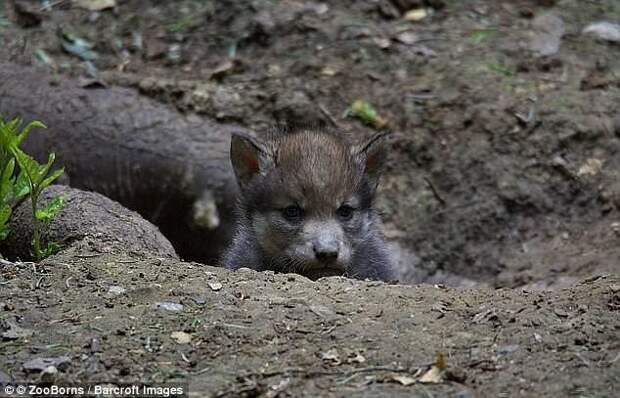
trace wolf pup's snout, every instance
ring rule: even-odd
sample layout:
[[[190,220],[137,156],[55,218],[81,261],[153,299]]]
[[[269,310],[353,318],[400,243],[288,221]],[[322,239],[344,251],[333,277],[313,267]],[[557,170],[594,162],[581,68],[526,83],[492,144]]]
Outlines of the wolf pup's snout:
[[[319,237],[313,241],[313,249],[316,259],[321,262],[327,264],[336,262],[338,258],[340,242],[334,238],[328,237]]]

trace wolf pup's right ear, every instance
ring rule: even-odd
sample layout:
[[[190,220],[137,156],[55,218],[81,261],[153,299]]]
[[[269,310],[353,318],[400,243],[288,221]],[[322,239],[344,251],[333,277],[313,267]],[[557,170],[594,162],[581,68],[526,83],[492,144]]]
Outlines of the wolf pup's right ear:
[[[380,177],[383,171],[386,160],[387,154],[385,146],[385,139],[391,135],[391,132],[379,132],[370,137],[369,139],[362,143],[352,147],[352,152],[362,164],[364,168],[364,173],[367,177],[372,191],[374,193],[378,185]]]
[[[233,132],[231,139],[230,157],[233,167],[239,185],[243,191],[251,180],[258,174],[265,174],[271,162],[268,150],[258,141],[247,134],[239,132]]]

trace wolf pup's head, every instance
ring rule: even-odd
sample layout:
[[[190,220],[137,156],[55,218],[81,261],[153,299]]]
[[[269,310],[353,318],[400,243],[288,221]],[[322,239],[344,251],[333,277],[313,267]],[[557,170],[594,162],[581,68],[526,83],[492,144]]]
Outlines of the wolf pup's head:
[[[372,204],[385,156],[382,143],[386,133],[377,134],[364,143],[352,145],[336,134],[308,129],[275,135],[263,141],[241,134],[233,134],[231,146],[231,159],[241,191],[241,208],[247,228],[251,228],[265,263],[263,268],[309,275],[349,275],[355,272],[353,263],[356,252],[376,231],[376,216]]]

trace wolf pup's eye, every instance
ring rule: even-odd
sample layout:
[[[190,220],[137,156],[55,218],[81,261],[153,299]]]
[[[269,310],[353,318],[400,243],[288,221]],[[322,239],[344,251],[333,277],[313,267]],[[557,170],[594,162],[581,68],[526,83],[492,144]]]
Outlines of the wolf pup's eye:
[[[338,208],[336,212],[338,217],[343,221],[348,221],[352,219],[354,212],[355,209],[352,207],[347,205],[343,205]]]
[[[295,205],[292,205],[287,207],[282,210],[282,214],[285,219],[290,222],[299,222],[301,219],[303,215],[303,211],[299,206]]]

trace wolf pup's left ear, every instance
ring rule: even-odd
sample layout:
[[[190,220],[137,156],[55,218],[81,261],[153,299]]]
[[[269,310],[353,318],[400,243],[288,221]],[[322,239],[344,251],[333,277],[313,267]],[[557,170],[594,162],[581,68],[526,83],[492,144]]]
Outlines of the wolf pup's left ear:
[[[390,134],[390,132],[380,132],[375,134],[363,143],[353,146],[352,150],[353,154],[364,167],[364,173],[367,177],[371,188],[374,193],[378,185],[380,176],[383,171],[387,155],[385,147],[385,140]]]
[[[231,138],[230,157],[237,180],[242,190],[244,190],[251,180],[257,175],[266,171],[270,157],[268,152],[264,146],[256,139],[244,133],[234,132]]]

